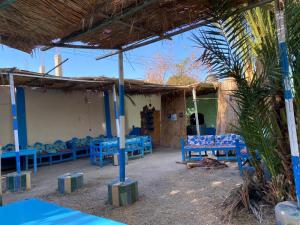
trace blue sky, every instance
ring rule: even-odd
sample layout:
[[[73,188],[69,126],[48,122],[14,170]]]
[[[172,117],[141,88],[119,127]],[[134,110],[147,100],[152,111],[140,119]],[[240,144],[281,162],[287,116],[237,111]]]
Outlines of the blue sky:
[[[61,48],[56,48],[43,52],[36,50],[32,55],[3,46],[0,49],[0,67],[16,67],[20,69],[28,70],[37,72],[40,64],[45,64],[46,68],[46,72],[55,66],[53,57],[56,53],[60,53],[63,59],[70,58],[63,66],[64,76],[97,76],[102,75],[110,77],[117,77],[118,73],[118,65],[117,56],[110,57],[96,62],[95,57],[107,52],[96,50],[73,49]],[[192,32],[188,32],[174,37],[172,41],[167,40],[159,42],[140,48],[126,52],[124,58],[125,78],[140,79],[144,79],[146,67],[147,64],[151,64],[154,60],[154,56],[158,53],[168,58],[171,58],[175,63],[179,63],[192,54],[200,57],[200,50],[195,47],[195,43],[191,40]],[[206,72],[204,70],[199,76],[200,81],[204,79]]]

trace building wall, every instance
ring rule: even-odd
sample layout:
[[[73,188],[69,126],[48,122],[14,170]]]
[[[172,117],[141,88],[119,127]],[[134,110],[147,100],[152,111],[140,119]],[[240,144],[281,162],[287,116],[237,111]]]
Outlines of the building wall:
[[[85,91],[72,91],[66,92],[59,90],[48,90],[25,88],[26,110],[26,115],[28,139],[28,143],[32,144],[37,141],[40,141],[45,143],[52,142],[58,139],[64,140],[68,140],[74,137],[97,136],[101,134],[105,134],[105,123],[104,102],[103,93],[89,93]]]
[[[207,127],[216,127],[217,115],[218,103],[217,94],[213,93],[205,95],[197,96],[197,105],[198,113],[202,113],[204,116],[205,123]],[[190,96],[186,98],[187,110],[187,118],[194,113],[194,103],[192,97],[193,96]]]
[[[221,134],[234,132],[234,128],[238,123],[236,112],[237,108],[237,104],[233,97],[232,96],[233,92],[237,87],[234,79],[232,78],[228,78],[223,80],[224,81],[219,84],[218,93],[218,101],[217,122],[217,131],[216,129],[217,134]]]
[[[10,98],[9,87],[5,86],[0,86],[0,146],[4,145],[8,143],[12,143],[13,142],[12,123],[11,106],[10,103]]]
[[[162,146],[168,147],[179,148],[180,146],[180,139],[181,137],[185,138],[186,134],[186,119],[185,115],[186,109],[185,94],[184,91],[172,94],[167,94],[162,96],[161,125],[161,140],[160,142]],[[176,119],[171,119],[171,115],[176,115]]]
[[[69,140],[73,137],[97,136],[101,134],[105,135],[106,131],[104,104],[104,98],[102,92],[71,91],[35,89],[29,88],[25,88],[26,114],[27,130],[28,140],[28,144],[32,144],[36,142],[50,143],[58,139],[65,140]],[[152,95],[148,96],[140,95],[133,95],[131,98],[135,104],[130,101],[128,97],[125,98],[125,105],[127,133],[131,130],[132,126],[141,127],[140,112],[144,106],[151,103],[157,110],[161,110],[161,99],[160,95]],[[11,112],[9,88],[1,86],[0,91],[0,145],[4,145],[8,143],[13,143],[12,120]],[[113,134],[116,135],[116,129],[112,95],[110,95],[111,126]]]

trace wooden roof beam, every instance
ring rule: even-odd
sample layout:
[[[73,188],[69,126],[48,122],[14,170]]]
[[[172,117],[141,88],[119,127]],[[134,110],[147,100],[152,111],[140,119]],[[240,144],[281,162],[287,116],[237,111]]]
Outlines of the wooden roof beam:
[[[140,4],[134,7],[127,10],[128,11],[123,12],[120,14],[112,17],[103,22],[97,23],[95,24],[90,28],[83,30],[78,30],[63,38],[59,41],[52,44],[62,44],[68,42],[68,41],[76,39],[84,35],[101,30],[114,23],[121,20],[133,15],[147,7],[157,2],[159,2],[159,0],[146,0]],[[45,51],[50,49],[54,47],[45,47],[40,50]]]
[[[96,49],[102,50],[104,49],[98,46],[81,45],[68,44],[62,43],[61,43],[53,43],[49,44],[46,48],[51,47],[49,48],[56,47],[68,48],[83,49],[93,49],[97,50]],[[43,49],[40,50],[44,51]]]
[[[164,39],[167,39],[185,32],[198,28],[206,24],[205,20],[204,22],[200,21],[202,22],[195,23],[187,26],[178,30],[172,31],[166,34],[165,34],[161,37],[152,38],[152,39],[138,43],[133,44],[121,49],[122,52],[124,52],[135,49],[141,47],[160,41]],[[249,10],[250,9],[261,6],[262,5],[273,2],[275,0],[262,0],[262,1],[255,3],[247,5],[241,8],[236,11],[237,13]],[[94,59],[99,60],[118,54],[119,50],[105,55],[99,56]]]

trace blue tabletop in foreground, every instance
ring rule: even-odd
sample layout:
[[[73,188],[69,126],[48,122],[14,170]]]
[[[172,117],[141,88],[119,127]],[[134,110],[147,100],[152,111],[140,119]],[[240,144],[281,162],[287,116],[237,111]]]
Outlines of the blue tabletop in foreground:
[[[125,224],[95,216],[83,213],[82,212],[63,207],[47,202],[37,199],[28,199],[8,204],[0,208],[0,224],[3,225],[125,225]]]

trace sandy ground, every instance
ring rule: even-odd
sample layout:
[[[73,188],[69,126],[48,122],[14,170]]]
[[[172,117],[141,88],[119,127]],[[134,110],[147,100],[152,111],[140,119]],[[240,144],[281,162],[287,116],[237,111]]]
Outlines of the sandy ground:
[[[142,159],[134,160],[129,161],[127,168],[127,176],[138,180],[139,186],[140,200],[136,203],[130,206],[121,208],[116,208],[107,204],[107,182],[118,176],[118,167],[108,165],[102,168],[90,165],[88,159],[84,159],[52,166],[42,167],[38,168],[38,175],[32,178],[32,191],[18,194],[4,193],[4,202],[6,203],[30,197],[37,197],[67,207],[77,209],[84,212],[116,220],[131,225],[217,225],[226,224],[221,220],[219,206],[228,192],[236,185],[242,182],[235,164],[232,164],[227,168],[219,170],[207,170],[200,168],[188,169],[183,165],[175,162],[180,160],[180,150],[160,149]],[[69,195],[62,195],[57,193],[57,176],[70,171],[84,171],[85,187]],[[246,213],[242,213],[229,224],[238,225],[252,225],[259,224],[254,217]],[[275,224],[272,213],[267,213],[269,218],[264,218],[263,224]]]

